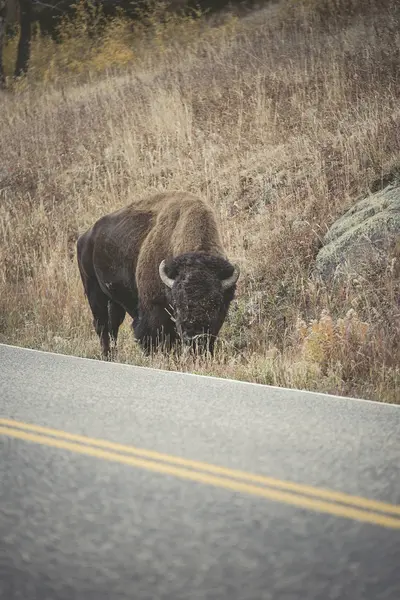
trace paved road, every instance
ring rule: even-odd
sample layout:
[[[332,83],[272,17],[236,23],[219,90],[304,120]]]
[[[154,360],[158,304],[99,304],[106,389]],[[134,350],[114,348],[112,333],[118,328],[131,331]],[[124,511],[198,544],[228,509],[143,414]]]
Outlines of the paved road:
[[[382,404],[126,366],[0,346],[0,598],[31,600],[179,599],[298,600],[394,600],[400,598],[400,408]]]

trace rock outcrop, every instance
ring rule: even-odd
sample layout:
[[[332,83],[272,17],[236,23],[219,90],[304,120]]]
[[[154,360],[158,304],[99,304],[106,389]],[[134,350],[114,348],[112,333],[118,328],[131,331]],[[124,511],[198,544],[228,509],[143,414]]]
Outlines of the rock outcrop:
[[[400,182],[389,185],[384,189],[358,202],[335,222],[331,227],[324,238],[323,245],[316,258],[315,272],[325,280],[346,275],[355,276],[359,275],[366,276],[370,273],[385,269],[389,266],[394,255],[400,253]]]

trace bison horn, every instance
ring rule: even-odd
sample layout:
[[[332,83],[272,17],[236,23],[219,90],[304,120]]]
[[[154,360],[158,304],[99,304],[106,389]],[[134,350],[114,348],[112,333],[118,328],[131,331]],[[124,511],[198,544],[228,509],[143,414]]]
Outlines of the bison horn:
[[[166,273],[165,272],[165,260],[164,260],[160,263],[159,268],[159,273],[160,277],[164,284],[168,286],[171,289],[174,283],[174,279],[168,277]]]
[[[228,289],[234,285],[238,279],[240,273],[240,269],[238,265],[234,265],[234,271],[232,275],[221,282],[223,290],[227,290]]]

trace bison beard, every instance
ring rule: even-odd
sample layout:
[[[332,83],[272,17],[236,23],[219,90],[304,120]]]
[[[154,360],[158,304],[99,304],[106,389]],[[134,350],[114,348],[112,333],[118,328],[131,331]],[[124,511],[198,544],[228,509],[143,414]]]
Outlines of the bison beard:
[[[127,312],[131,316],[135,335],[146,354],[159,347],[168,351],[176,343],[182,343],[196,349],[213,351],[214,342],[225,319],[235,291],[239,270],[226,259],[214,213],[204,200],[192,195],[179,192],[162,194],[142,200],[101,218],[79,238],[77,246],[78,264],[85,292],[94,318],[93,323],[100,340],[103,356],[109,358],[111,345],[116,345],[119,328]]]

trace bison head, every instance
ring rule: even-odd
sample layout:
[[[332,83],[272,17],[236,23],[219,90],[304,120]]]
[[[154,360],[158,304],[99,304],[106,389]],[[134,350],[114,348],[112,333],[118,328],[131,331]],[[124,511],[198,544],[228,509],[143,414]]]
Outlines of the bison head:
[[[174,310],[177,331],[182,341],[186,344],[199,348],[207,347],[212,351],[215,339],[225,319],[230,303],[233,298],[240,269],[223,258],[199,253],[187,253],[160,263],[159,272],[161,279],[166,286],[168,299]]]

